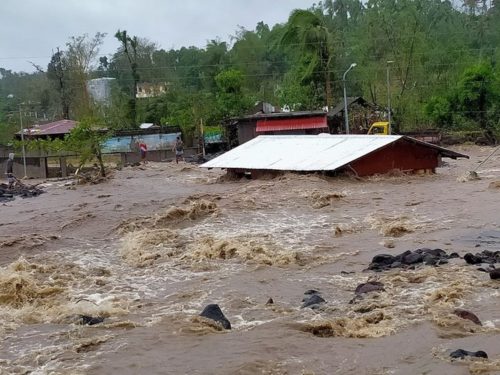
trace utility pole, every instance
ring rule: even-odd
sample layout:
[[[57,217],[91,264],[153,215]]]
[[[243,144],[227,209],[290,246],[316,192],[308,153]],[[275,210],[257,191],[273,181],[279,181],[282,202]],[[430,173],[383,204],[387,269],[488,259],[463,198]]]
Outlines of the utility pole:
[[[394,61],[387,61],[387,91],[388,111],[388,134],[391,135],[392,133],[391,114],[391,103],[390,84],[390,64],[394,63]]]
[[[346,134],[349,134],[349,126],[348,113],[347,102],[346,83],[346,76],[349,71],[357,65],[356,63],[352,63],[348,69],[347,69],[343,75],[343,81],[344,101],[344,108],[345,126],[345,130]]]
[[[204,132],[203,119],[200,119],[200,136],[201,138],[202,154],[204,160],[206,155],[205,150],[205,145]]]
[[[25,146],[24,139],[24,131],[23,127],[22,114],[21,105],[19,106],[20,124],[21,133],[22,149],[23,158],[24,174],[24,179],[27,179],[27,175],[26,158]]]

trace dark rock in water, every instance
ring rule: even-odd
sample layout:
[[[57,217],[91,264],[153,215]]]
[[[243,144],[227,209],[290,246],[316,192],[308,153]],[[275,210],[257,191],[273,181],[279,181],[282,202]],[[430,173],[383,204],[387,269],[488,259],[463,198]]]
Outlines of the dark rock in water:
[[[420,249],[422,254],[429,255],[434,257],[443,258],[447,257],[447,255],[445,251],[441,249],[433,249],[423,248],[425,249]]]
[[[459,254],[455,252],[452,253],[448,255],[448,259],[460,258]]]
[[[371,282],[363,283],[361,284],[356,287],[355,293],[359,295],[360,294],[367,293],[375,291],[385,291],[383,283],[375,281],[369,281]]]
[[[319,291],[312,289],[308,290],[304,292],[305,295],[309,295],[318,294],[319,292]]]
[[[411,254],[413,252],[410,250],[406,250],[406,251],[398,255],[396,255],[396,259],[400,261],[402,260],[402,258],[406,256]]]
[[[309,307],[313,308],[322,303],[323,303],[327,302],[319,295],[317,294],[313,294],[308,297],[306,297],[303,299],[303,303],[302,308]]]
[[[453,312],[454,314],[463,319],[469,320],[478,325],[482,326],[482,324],[478,317],[473,313],[469,311],[461,309],[455,309]]]
[[[390,265],[396,260],[394,256],[386,254],[381,254],[373,257],[372,262],[372,264],[376,264],[383,265],[387,266]]]
[[[394,256],[387,254],[380,254],[374,256],[371,263],[368,268],[369,270],[380,271],[386,270],[390,268],[394,262],[398,261],[397,260]]]
[[[423,261],[423,257],[421,254],[417,253],[411,253],[411,252],[408,254],[403,256],[401,262],[406,265],[412,265],[418,263],[422,263]]]
[[[375,256],[368,268],[368,270],[378,271],[382,271],[394,268],[414,269],[416,265],[421,264],[433,266],[436,266],[447,263],[450,257],[443,249],[434,249],[422,248],[414,251],[408,250],[395,256],[384,254],[380,254]]]
[[[470,253],[468,253],[464,256],[464,260],[469,264],[474,264],[487,263],[491,264],[500,263],[500,251],[494,251],[483,250],[482,252],[474,254]]]
[[[464,260],[469,264],[478,264],[482,263],[482,258],[476,256],[471,253],[468,253],[464,255]]]
[[[104,320],[104,318],[102,317],[95,317],[84,315],[80,315],[80,324],[85,325],[94,325],[102,323]]]
[[[270,297],[266,303],[266,305],[274,304],[274,300],[271,298]]]
[[[353,271],[341,271],[340,274],[345,275],[356,273]]]
[[[487,353],[483,351],[481,351],[473,352],[461,349],[458,349],[450,353],[450,357],[457,359],[463,359],[467,356],[473,357],[484,358],[488,358]]]
[[[222,325],[223,328],[229,330],[231,329],[231,325],[229,321],[225,316],[218,305],[216,304],[208,304],[203,310],[200,315],[201,316],[215,321]]]
[[[493,280],[500,279],[500,269],[494,269],[490,271],[489,272],[490,278]]]
[[[476,351],[475,354],[475,356],[481,358],[486,358],[487,360],[488,356],[487,353],[483,351]]]
[[[423,263],[426,265],[435,265],[439,262],[438,261],[435,256],[429,255],[430,254],[427,254],[423,255]]]

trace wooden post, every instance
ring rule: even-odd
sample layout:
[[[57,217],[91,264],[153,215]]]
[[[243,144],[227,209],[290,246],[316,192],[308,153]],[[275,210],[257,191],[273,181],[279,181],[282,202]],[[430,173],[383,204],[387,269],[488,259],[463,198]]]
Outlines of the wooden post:
[[[67,170],[66,157],[63,156],[59,158],[59,159],[61,174],[62,177],[67,177]]]
[[[125,152],[121,152],[121,161],[122,167],[125,167],[127,164],[127,153]]]
[[[40,157],[40,177],[45,179],[48,175],[47,158],[45,157]]]

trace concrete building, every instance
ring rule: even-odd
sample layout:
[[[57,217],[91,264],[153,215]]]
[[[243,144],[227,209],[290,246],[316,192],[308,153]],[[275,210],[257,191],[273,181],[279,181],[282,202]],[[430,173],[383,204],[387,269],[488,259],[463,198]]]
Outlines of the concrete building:
[[[109,105],[111,102],[112,85],[116,78],[103,77],[105,78],[100,78],[94,79],[87,81],[87,90],[95,102],[102,104]]]

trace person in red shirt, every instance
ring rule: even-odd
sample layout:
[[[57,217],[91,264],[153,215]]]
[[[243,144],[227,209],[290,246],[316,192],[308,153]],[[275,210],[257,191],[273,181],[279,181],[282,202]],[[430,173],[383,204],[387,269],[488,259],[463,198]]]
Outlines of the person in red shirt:
[[[139,144],[140,151],[141,155],[141,160],[145,165],[147,162],[147,146],[143,140],[141,140]]]

